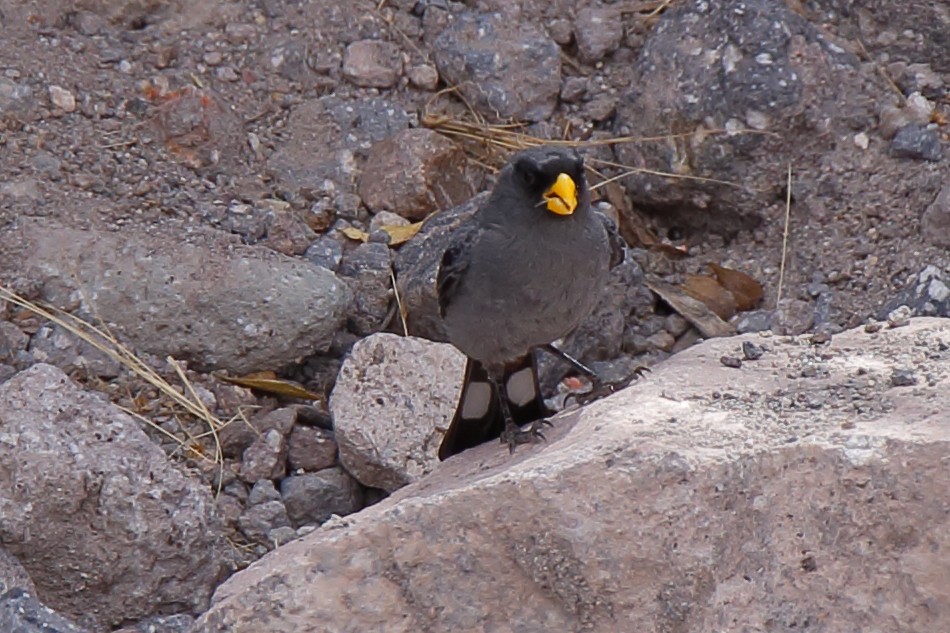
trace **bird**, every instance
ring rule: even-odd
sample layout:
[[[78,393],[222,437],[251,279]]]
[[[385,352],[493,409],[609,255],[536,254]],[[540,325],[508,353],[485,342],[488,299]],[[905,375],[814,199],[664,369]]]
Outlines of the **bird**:
[[[455,414],[437,452],[441,460],[497,437],[513,451],[517,445],[543,438],[542,429],[549,414],[539,388],[535,350],[546,348],[587,373],[588,369],[551,345],[574,330],[592,311],[609,279],[610,269],[622,259],[623,248],[613,223],[591,207],[583,157],[572,147],[549,145],[529,148],[514,154],[500,171],[489,197],[471,217],[455,229],[441,258],[436,277],[436,296],[448,341],[467,356],[464,382]]]

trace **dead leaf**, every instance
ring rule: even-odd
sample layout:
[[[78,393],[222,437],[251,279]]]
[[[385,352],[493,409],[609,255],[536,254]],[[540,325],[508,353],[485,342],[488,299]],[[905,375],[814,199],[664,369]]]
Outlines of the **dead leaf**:
[[[348,238],[356,241],[367,242],[369,238],[369,234],[364,231],[354,227],[345,227],[341,232]]]
[[[686,281],[682,286],[683,290],[692,297],[702,302],[722,319],[727,320],[737,313],[737,302],[732,293],[721,285],[715,277],[704,275],[688,275]]]
[[[389,246],[397,246],[407,241],[417,234],[422,226],[423,222],[418,222],[406,225],[384,225],[379,228],[386,232],[391,238]]]
[[[693,298],[684,291],[672,285],[658,281],[648,281],[646,285],[650,290],[656,294],[673,309],[698,329],[705,338],[734,335],[735,331],[733,327],[724,321],[714,313],[701,301]]]
[[[715,263],[709,263],[708,265],[722,286],[732,293],[739,311],[746,311],[754,309],[762,299],[764,293],[763,286],[756,280],[747,274],[740,271],[724,267]]]
[[[310,400],[323,400],[322,396],[308,390],[295,382],[278,378],[271,372],[262,372],[242,377],[231,377],[215,373],[215,377],[223,381],[239,386],[277,396]]]

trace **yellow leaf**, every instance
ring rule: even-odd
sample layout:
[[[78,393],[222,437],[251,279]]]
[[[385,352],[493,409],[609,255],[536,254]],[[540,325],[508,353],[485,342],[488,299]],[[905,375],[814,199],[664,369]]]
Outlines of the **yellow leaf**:
[[[322,400],[322,396],[306,389],[297,383],[291,381],[268,377],[264,375],[253,375],[245,377],[231,377],[218,374],[214,375],[221,380],[246,388],[278,396],[296,398],[308,400]]]
[[[342,233],[348,238],[353,240],[365,242],[368,241],[369,236],[367,232],[361,230],[354,227],[347,227],[342,229]]]
[[[389,246],[395,246],[401,244],[407,241],[417,234],[423,223],[422,221],[406,225],[384,225],[379,228],[384,231],[390,236],[391,240]]]

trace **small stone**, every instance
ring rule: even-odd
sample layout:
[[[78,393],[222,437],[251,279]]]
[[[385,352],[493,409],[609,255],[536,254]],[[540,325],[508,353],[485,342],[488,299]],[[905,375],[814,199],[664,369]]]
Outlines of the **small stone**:
[[[764,348],[749,341],[744,341],[742,344],[742,348],[744,359],[752,361],[760,359],[764,353]]]
[[[278,547],[284,544],[293,541],[298,537],[297,532],[293,527],[287,526],[282,526],[268,531],[268,539],[273,546]]]
[[[391,298],[391,251],[385,243],[370,242],[361,245],[345,254],[339,267],[338,274],[348,285],[354,293],[355,299],[352,303],[347,320],[350,330],[362,336],[378,331],[382,326],[389,313]],[[382,231],[377,231],[384,235],[388,240],[388,234]]]
[[[50,85],[49,92],[50,99],[53,105],[65,112],[70,113],[76,111],[76,100],[73,94],[69,91],[57,85]]]
[[[407,75],[411,85],[417,88],[428,91],[433,91],[438,87],[439,79],[439,75],[437,69],[430,65],[419,65],[408,68]]]
[[[275,500],[248,507],[239,519],[238,524],[240,529],[248,539],[260,543],[269,544],[269,533],[273,530],[280,527],[290,527],[290,520],[284,503],[279,500]]]
[[[594,63],[601,60],[608,54],[617,49],[622,41],[624,32],[621,16],[615,9],[609,8],[587,7],[579,10],[574,25],[574,34],[580,59],[586,63]]]
[[[378,40],[362,40],[351,43],[346,49],[343,62],[343,73],[345,77],[357,86],[365,87],[388,88],[394,86],[402,72],[403,66],[403,60],[401,51],[397,46],[389,42]]]
[[[229,82],[235,82],[241,78],[232,66],[223,66],[215,69],[215,75],[219,80]]]
[[[556,19],[551,22],[547,28],[550,37],[558,44],[562,46],[569,46],[573,40],[574,32],[574,28],[568,19]]]
[[[670,333],[665,330],[661,330],[648,337],[647,336],[647,341],[654,349],[669,352],[675,344],[675,338]]]
[[[316,472],[287,477],[281,483],[281,494],[289,516],[296,526],[307,524],[320,524],[335,514],[343,516],[359,510],[362,506],[362,490],[356,480],[341,468],[333,467]]]
[[[280,432],[275,429],[270,429],[263,436],[259,438],[244,452],[240,475],[243,480],[249,483],[255,483],[262,479],[276,479],[284,475],[286,471],[286,442]]]
[[[914,371],[907,369],[894,369],[890,378],[891,385],[895,387],[908,386],[916,385],[918,381]]]
[[[690,325],[686,319],[677,313],[672,313],[666,317],[664,326],[667,332],[674,337],[679,337],[689,329]]]
[[[742,365],[742,361],[740,358],[732,356],[727,356],[723,355],[720,359],[721,364],[726,367],[740,369]]]
[[[826,331],[822,331],[815,334],[811,336],[809,340],[810,344],[815,345],[821,345],[830,342],[832,339],[832,334]]]
[[[341,262],[343,254],[343,248],[340,242],[335,238],[328,236],[321,236],[304,252],[304,257],[313,264],[335,272],[338,268]]]
[[[908,96],[903,109],[907,115],[910,122],[923,126],[928,124],[931,120],[934,109],[934,104],[920,93],[916,92]]]
[[[899,129],[890,144],[890,155],[896,158],[907,158],[937,162],[943,158],[944,152],[938,132],[932,129],[913,124],[909,124]]]
[[[893,329],[895,328],[907,326],[913,313],[912,309],[906,305],[901,305],[890,312],[887,316],[888,327]]]
[[[202,58],[205,64],[212,66],[216,66],[222,63],[223,57],[221,53],[217,51],[212,51],[204,54]]]
[[[886,140],[892,139],[900,129],[910,123],[909,117],[905,111],[892,105],[887,105],[882,108],[879,117],[879,132],[882,138]]]
[[[763,310],[744,312],[739,318],[736,324],[737,333],[741,334],[767,331],[771,329],[773,314],[771,311]]]
[[[950,248],[950,183],[944,185],[932,203],[925,209],[920,222],[920,232],[922,237],[936,246],[943,248]]]
[[[564,80],[560,94],[561,101],[565,103],[578,103],[587,94],[588,88],[588,80],[584,77],[569,77]]]
[[[403,217],[395,213],[383,210],[375,214],[370,223],[370,232],[380,229],[385,226],[406,226],[410,224],[410,221]]]
[[[853,137],[853,141],[856,147],[860,149],[864,150],[868,149],[870,143],[868,135],[864,132],[860,132]]]
[[[331,432],[323,429],[296,425],[289,439],[288,462],[291,469],[313,472],[329,468],[335,465],[337,458],[337,445]]]
[[[883,328],[883,324],[880,322],[874,321],[876,322],[867,323],[864,327],[864,331],[867,333],[877,333]]]
[[[253,487],[248,495],[247,502],[248,505],[257,505],[269,501],[280,500],[280,494],[271,480],[263,479],[254,483]]]

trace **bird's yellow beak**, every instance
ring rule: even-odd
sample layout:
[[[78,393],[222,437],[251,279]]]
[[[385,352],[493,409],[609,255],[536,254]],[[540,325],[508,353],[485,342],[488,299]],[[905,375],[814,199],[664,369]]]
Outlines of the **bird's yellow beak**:
[[[567,173],[560,173],[555,182],[543,195],[548,210],[559,215],[569,215],[573,213],[577,206],[576,184],[572,178]]]

